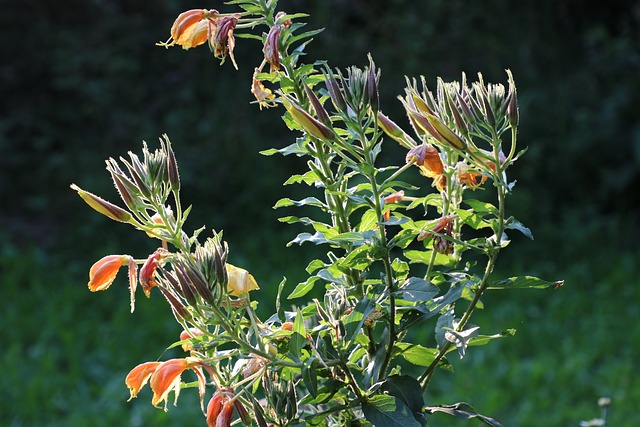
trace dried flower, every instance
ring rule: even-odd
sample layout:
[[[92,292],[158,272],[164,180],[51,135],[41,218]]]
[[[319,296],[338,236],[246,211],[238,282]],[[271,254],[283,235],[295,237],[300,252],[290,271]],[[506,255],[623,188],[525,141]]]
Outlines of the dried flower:
[[[214,30],[209,39],[209,43],[210,47],[213,52],[215,57],[223,59],[228,55],[231,59],[234,66],[237,70],[237,64],[233,52],[235,45],[235,39],[233,35],[233,32],[238,22],[238,17],[234,16],[225,16],[217,20]]]
[[[248,293],[250,291],[259,289],[259,287],[253,276],[246,270],[227,263],[226,267],[228,275],[227,291],[232,296],[241,296]]]
[[[252,81],[251,92],[254,96],[258,102],[260,109],[264,107],[268,108],[276,105],[265,102],[275,99],[275,94],[273,94],[271,90],[265,87],[261,81],[257,79],[257,75],[259,74],[260,70],[256,68],[253,75]]]
[[[151,288],[158,286],[154,276],[159,263],[164,258],[170,254],[165,248],[159,248],[151,254],[147,259],[140,270],[139,279],[141,285],[146,296],[149,297]]]
[[[271,27],[267,35],[263,49],[264,57],[266,61],[270,64],[270,72],[278,71],[280,68],[279,41],[281,30],[282,32],[283,26],[281,25],[276,25]]]
[[[469,189],[474,190],[484,183],[487,179],[487,176],[477,172],[474,172],[472,168],[468,164],[464,162],[458,162],[456,169],[458,181]]]

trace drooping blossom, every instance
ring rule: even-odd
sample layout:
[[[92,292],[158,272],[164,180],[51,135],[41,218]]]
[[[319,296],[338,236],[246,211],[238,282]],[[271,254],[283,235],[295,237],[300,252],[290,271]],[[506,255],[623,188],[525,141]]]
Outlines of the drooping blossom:
[[[126,385],[130,391],[130,396],[129,400],[136,398],[139,392],[148,381],[158,366],[162,362],[146,362],[138,365],[130,371],[125,380]]]
[[[238,22],[238,17],[234,16],[225,16],[218,19],[214,28],[209,38],[209,45],[214,54],[214,57],[224,59],[228,54],[236,70],[238,67],[233,52],[235,45],[235,39],[233,32]]]
[[[160,363],[155,369],[149,380],[150,386],[153,392],[152,403],[154,406],[159,407],[160,402],[164,402],[164,409],[167,410],[168,395],[172,390],[174,393],[174,405],[176,404],[181,388],[181,377],[185,370],[189,369],[196,373],[199,392],[200,393],[201,405],[203,404],[206,382],[203,371],[203,362],[195,358],[188,357],[186,358],[171,359]]]
[[[487,176],[473,170],[467,163],[463,162],[458,162],[456,169],[458,181],[469,189],[474,190],[484,183],[487,179]],[[495,165],[490,165],[493,166],[495,169]]]
[[[114,281],[120,268],[124,266],[128,267],[129,282],[131,306],[131,312],[134,312],[135,302],[135,293],[137,286],[137,265],[134,259],[128,255],[109,255],[104,257],[92,265],[89,272],[89,278],[88,287],[92,292],[101,291],[108,289]]]
[[[151,288],[158,286],[154,275],[159,264],[169,253],[165,248],[159,248],[149,256],[141,268],[139,278],[140,283],[146,296],[149,297]]]
[[[258,102],[260,109],[264,107],[268,108],[275,105],[270,104],[266,101],[274,100],[275,96],[270,89],[266,88],[261,81],[256,78],[259,73],[259,69],[256,68],[253,75],[252,80],[251,92],[254,96]]]

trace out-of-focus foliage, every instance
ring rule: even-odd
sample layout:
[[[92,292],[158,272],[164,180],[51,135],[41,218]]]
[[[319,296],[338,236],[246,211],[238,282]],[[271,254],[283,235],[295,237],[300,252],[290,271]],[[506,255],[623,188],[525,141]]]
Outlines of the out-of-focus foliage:
[[[284,274],[294,282],[312,253],[283,247],[296,232],[277,223],[272,204],[296,189],[279,187],[290,172],[303,168],[294,158],[263,158],[257,151],[284,144],[286,135],[275,109],[258,113],[248,89],[259,49],[242,46],[254,41],[238,40],[236,51],[240,71],[222,70],[206,52],[165,51],[152,45],[163,38],[175,14],[189,7],[217,7],[219,3],[188,1],[33,1],[3,2],[0,17],[3,38],[0,48],[0,236],[2,240],[0,339],[5,372],[0,383],[0,424],[94,425],[139,425],[149,405],[133,405],[123,414],[123,368],[141,362],[147,352],[139,342],[152,347],[155,355],[176,331],[160,319],[157,330],[135,331],[130,322],[165,311],[159,299],[141,302],[133,319],[128,316],[125,288],[111,299],[87,294],[85,266],[108,253],[117,253],[127,236],[118,225],[91,214],[67,187],[81,176],[80,186],[109,197],[110,186],[95,169],[105,157],[137,148],[143,138],[153,144],[164,131],[170,135],[181,166],[184,199],[197,206],[189,220],[194,229],[207,222],[224,231],[236,258],[250,264],[260,283],[278,283]],[[515,215],[535,231],[536,241],[517,250],[518,259],[504,259],[499,265],[506,277],[514,270],[567,279],[565,287],[555,292],[524,291],[518,304],[493,298],[484,304],[506,304],[497,316],[507,326],[520,316],[519,335],[500,344],[498,349],[476,351],[473,368],[466,362],[457,368],[475,372],[469,384],[442,384],[442,396],[433,396],[434,403],[447,402],[450,387],[475,393],[467,399],[510,426],[537,426],[541,407],[548,425],[572,425],[596,415],[599,394],[612,394],[611,425],[633,424],[640,389],[632,370],[638,341],[637,312],[639,209],[635,186],[640,174],[640,78],[640,6],[626,0],[585,5],[578,1],[469,1],[453,0],[407,1],[330,0],[310,2],[310,27],[327,27],[311,46],[311,58],[331,58],[332,66],[364,65],[369,51],[382,71],[381,104],[387,113],[401,118],[401,105],[395,98],[404,84],[404,75],[425,75],[428,81],[458,79],[460,69],[472,77],[481,69],[487,81],[498,81],[509,67],[516,78],[521,109],[520,142],[530,150],[515,170],[519,186],[512,204]],[[150,251],[155,243],[142,239],[127,243]],[[86,246],[98,228],[103,237]],[[168,419],[158,412],[158,425],[168,425]],[[81,382],[91,368],[93,383]]]

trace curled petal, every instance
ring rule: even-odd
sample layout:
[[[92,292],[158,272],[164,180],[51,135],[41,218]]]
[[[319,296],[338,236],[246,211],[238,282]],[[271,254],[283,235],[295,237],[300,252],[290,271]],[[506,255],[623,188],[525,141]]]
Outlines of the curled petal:
[[[154,394],[152,400],[152,404],[157,407],[159,403],[164,401],[164,408],[166,411],[166,407],[169,393],[173,390],[175,394],[174,406],[179,395],[180,389],[181,375],[188,367],[188,363],[186,359],[172,359],[160,363],[151,376],[150,381],[150,386]]]
[[[108,289],[113,282],[120,268],[125,265],[129,265],[131,269],[131,263],[135,263],[130,255],[108,255],[96,262],[90,269],[88,287],[92,292],[105,290]]]
[[[125,383],[130,391],[130,400],[136,397],[140,390],[147,382],[161,362],[148,362],[138,365],[132,369],[125,379]]]

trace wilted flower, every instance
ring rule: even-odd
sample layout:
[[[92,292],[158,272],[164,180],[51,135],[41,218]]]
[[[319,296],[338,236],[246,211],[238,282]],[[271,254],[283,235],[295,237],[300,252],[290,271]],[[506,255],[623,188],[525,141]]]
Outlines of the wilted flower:
[[[280,33],[284,27],[281,25],[276,25],[272,27],[267,35],[263,50],[265,60],[270,64],[270,72],[278,71],[280,68],[280,64],[279,47],[278,49]]]
[[[265,87],[260,80],[257,79],[257,75],[259,74],[259,70],[260,69],[256,68],[253,75],[252,81],[251,92],[255,97],[259,104],[260,110],[264,107],[269,107],[274,106],[265,101],[273,100],[275,97],[271,90]]]
[[[464,162],[458,162],[456,170],[457,174],[458,181],[469,189],[474,190],[484,183],[487,179],[487,176],[477,172],[474,172],[472,168],[468,164]]]
[[[233,35],[233,32],[238,22],[238,18],[235,16],[225,16],[218,19],[214,29],[209,39],[209,43],[210,47],[213,52],[215,57],[223,59],[228,55],[231,59],[233,64],[236,69],[238,68],[233,53],[235,45],[235,39]]]
[[[249,291],[259,289],[259,287],[253,276],[246,270],[227,263],[226,266],[228,277],[227,290],[231,296],[240,296],[249,292]]]
[[[145,294],[148,298],[150,295],[150,289],[158,285],[154,276],[159,263],[170,253],[164,248],[159,248],[149,256],[143,265],[140,271],[139,280]]]

